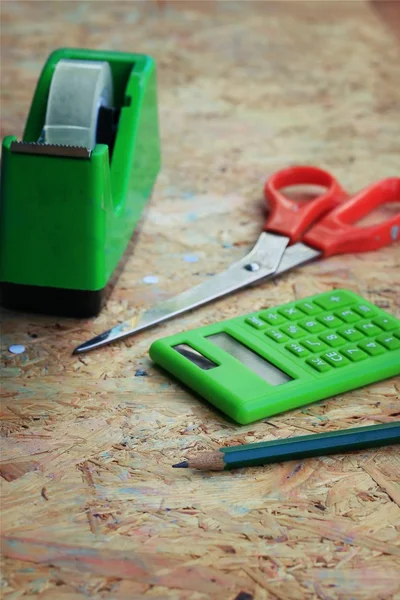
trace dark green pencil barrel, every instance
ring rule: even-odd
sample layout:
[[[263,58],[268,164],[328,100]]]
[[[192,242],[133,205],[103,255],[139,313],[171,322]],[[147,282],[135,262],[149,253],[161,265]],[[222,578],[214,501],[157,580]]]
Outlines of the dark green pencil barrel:
[[[356,428],[334,432],[315,434],[280,440],[231,447],[222,449],[226,469],[254,466],[283,461],[304,459],[306,458],[331,454],[336,454],[369,448],[377,447],[400,443],[400,422]]]

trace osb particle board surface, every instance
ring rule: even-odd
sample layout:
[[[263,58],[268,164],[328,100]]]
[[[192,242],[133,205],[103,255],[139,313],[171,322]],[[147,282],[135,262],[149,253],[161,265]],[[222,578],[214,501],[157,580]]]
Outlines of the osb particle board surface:
[[[395,447],[219,474],[173,471],[169,465],[197,449],[398,420],[400,380],[395,378],[245,427],[235,426],[154,367],[147,356],[150,343],[160,336],[337,287],[348,287],[398,315],[400,311],[399,245],[366,255],[338,257],[304,267],[280,279],[233,296],[100,351],[78,357],[70,355],[75,345],[132,314],[213,275],[244,254],[256,239],[264,222],[262,188],[265,178],[275,170],[298,162],[328,167],[352,193],[376,179],[399,174],[400,136],[400,53],[395,41],[363,2],[257,2],[103,3],[85,2],[2,2],[2,134],[21,134],[39,72],[50,51],[61,45],[117,49],[154,54],[158,64],[160,114],[164,164],[132,255],[104,312],[96,320],[78,321],[3,312],[2,437],[2,517],[4,565],[2,594],[7,599],[151,598],[156,599],[377,599],[400,598],[400,459]],[[25,344],[26,352],[17,357],[6,350],[11,343]],[[156,285],[142,282],[148,274],[158,278]],[[134,376],[143,369],[148,376]]]

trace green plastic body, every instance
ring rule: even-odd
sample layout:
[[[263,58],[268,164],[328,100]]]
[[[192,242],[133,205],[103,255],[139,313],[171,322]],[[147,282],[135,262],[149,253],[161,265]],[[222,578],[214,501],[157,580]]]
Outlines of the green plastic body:
[[[127,246],[149,196],[160,168],[160,151],[157,106],[156,73],[154,59],[144,55],[77,49],[60,49],[51,54],[41,73],[34,96],[22,141],[37,142],[44,123],[49,87],[56,64],[61,58],[108,61],[112,70],[115,105],[121,108],[111,163],[108,145],[96,144],[89,159],[16,153],[11,151],[10,144],[17,139],[11,136],[4,138],[2,147],[0,237],[0,281],[9,283],[89,291],[101,290],[106,286]]]
[[[159,340],[153,343],[150,349],[151,359],[157,363],[239,424],[245,424],[357,388],[400,373],[400,321],[349,290],[335,290],[330,292],[288,304],[221,322]],[[290,376],[293,380],[277,385],[271,385],[241,362],[206,338],[217,333],[226,333]],[[309,340],[320,341],[320,336],[336,334],[343,328],[361,327],[377,318],[389,319],[392,330],[386,331],[374,325],[375,336],[364,335],[355,343],[338,336],[342,341],[339,346],[331,347],[327,344],[324,351],[319,353],[305,352],[304,358],[294,355],[287,347],[294,342],[302,347],[302,341]],[[338,329],[326,328],[316,336],[304,331],[298,338],[279,343],[267,335],[272,330],[283,328],[310,320],[323,319],[341,309],[355,313],[356,322],[349,324],[337,317]],[[173,348],[181,344],[186,344],[218,365],[208,370],[203,370]],[[340,367],[329,365],[328,371],[320,372],[308,364],[306,360],[320,358],[326,352],[335,352],[344,359]],[[300,315],[298,319],[288,320],[276,327],[262,320],[260,316],[296,307]],[[372,357],[364,351],[364,359],[354,363],[342,354],[370,341],[376,343],[380,354]],[[318,306],[315,301],[325,302],[332,294],[345,300],[335,311]],[[308,317],[306,313],[302,314],[298,307],[306,302],[317,307],[317,314]],[[354,307],[360,305],[368,307],[374,316],[370,320],[355,312]],[[397,349],[389,350],[376,340],[383,336],[392,339],[392,343]],[[256,322],[260,322],[260,329],[256,329],[245,320],[256,316]]]

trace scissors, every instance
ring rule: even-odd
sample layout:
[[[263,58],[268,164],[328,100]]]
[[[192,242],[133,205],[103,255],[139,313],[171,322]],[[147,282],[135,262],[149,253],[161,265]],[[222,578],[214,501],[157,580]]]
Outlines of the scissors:
[[[80,345],[74,350],[74,354],[83,353],[129,336],[204,304],[265,279],[269,279],[318,258],[341,254],[372,251],[400,240],[400,212],[376,225],[361,227],[354,224],[381,205],[390,202],[400,202],[400,177],[388,178],[372,184],[351,198],[330,173],[319,168],[310,166],[297,166],[278,171],[267,180],[264,189],[264,194],[270,210],[264,229],[252,250],[243,258],[230,266],[227,270],[200,284],[145,311]],[[283,192],[284,188],[300,185],[324,186],[325,191],[308,202],[299,202],[288,197]]]

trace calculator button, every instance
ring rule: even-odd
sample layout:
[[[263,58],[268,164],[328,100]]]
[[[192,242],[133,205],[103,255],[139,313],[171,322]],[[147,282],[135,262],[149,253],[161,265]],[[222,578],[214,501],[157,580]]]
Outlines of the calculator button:
[[[345,344],[346,342],[342,337],[335,333],[331,333],[327,332],[327,333],[320,335],[319,338],[330,346],[333,347],[337,347]]]
[[[297,325],[293,324],[289,324],[285,326],[280,328],[281,331],[289,336],[294,339],[297,339],[304,336],[306,333],[302,328]]]
[[[316,334],[321,332],[325,330],[326,328],[315,320],[313,319],[305,319],[299,323],[303,328],[311,333]]]
[[[357,304],[352,307],[354,311],[355,311],[362,316],[366,318],[372,317],[376,314],[376,310],[375,310],[368,306],[364,304]]]
[[[280,331],[276,329],[271,329],[264,334],[266,335],[275,341],[279,343],[287,342],[289,338]]]
[[[318,321],[319,321],[329,328],[336,328],[343,324],[343,321],[332,314],[328,314],[328,315],[317,317]]]
[[[285,317],[290,320],[295,320],[299,318],[303,317],[303,313],[296,308],[297,307],[291,306],[293,307],[283,307],[278,309],[278,312]]]
[[[390,331],[398,328],[399,324],[397,320],[391,317],[378,317],[374,319],[373,318],[373,323],[378,326],[385,331]]]
[[[353,327],[343,327],[338,330],[338,333],[342,336],[347,340],[353,342],[363,339],[364,339],[364,335],[359,331]]]
[[[337,368],[340,367],[347,365],[349,363],[348,359],[343,356],[337,352],[332,350],[322,354],[322,356],[321,357],[333,366]]]
[[[349,304],[355,300],[344,291],[334,291],[327,294],[324,294],[318,297],[313,299],[314,302],[326,310],[332,310]]]
[[[313,353],[317,353],[321,352],[327,348],[327,345],[323,342],[319,340],[316,338],[309,338],[305,340],[302,340],[302,345],[306,347],[308,349]]]
[[[378,327],[372,323],[364,323],[356,324],[355,327],[364,333],[366,336],[371,337],[377,335],[383,331]]]
[[[267,327],[267,324],[262,320],[255,316],[251,316],[253,317],[246,318],[246,323],[250,324],[251,325],[255,328],[258,329],[262,329]]]
[[[325,372],[330,370],[331,369],[330,365],[321,358],[319,357],[314,357],[306,360],[306,363],[313,367],[313,368],[319,372]]]
[[[297,308],[307,315],[312,316],[321,312],[321,308],[314,304],[314,303],[307,301],[309,302],[303,302],[295,304]]]
[[[268,323],[272,325],[278,325],[283,324],[287,322],[287,319],[278,313],[276,312],[264,311],[259,314],[259,317],[264,320]]]
[[[389,350],[395,350],[400,348],[400,340],[392,335],[388,334],[385,334],[378,337],[377,341],[384,346]]]
[[[299,357],[305,357],[309,355],[309,354],[308,350],[307,350],[299,344],[295,342],[293,342],[289,344],[284,347],[294,354]]]
[[[385,349],[379,344],[377,342],[366,339],[358,344],[359,347],[370,355],[372,356],[376,356],[384,353]]]
[[[360,320],[360,316],[351,310],[349,309],[341,309],[343,310],[335,311],[335,315],[342,319],[344,322],[348,323],[352,323],[356,322]]]
[[[348,358],[353,362],[357,362],[365,359],[368,358],[368,354],[367,354],[361,349],[355,346],[354,346],[349,347],[344,349],[341,349],[341,353]]]

